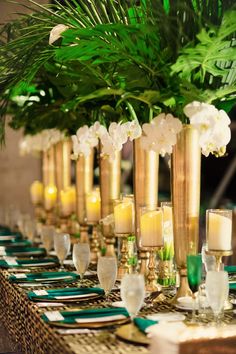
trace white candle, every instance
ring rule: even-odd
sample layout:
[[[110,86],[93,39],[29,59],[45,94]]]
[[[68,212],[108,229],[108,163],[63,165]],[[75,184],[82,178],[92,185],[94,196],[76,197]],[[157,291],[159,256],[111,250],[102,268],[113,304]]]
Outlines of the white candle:
[[[68,216],[72,214],[75,210],[76,204],[76,191],[74,186],[71,186],[66,189],[67,190],[62,190],[60,194],[61,200],[61,211],[64,216]]]
[[[232,222],[231,218],[213,212],[209,212],[208,217],[208,249],[211,250],[219,250],[223,251],[227,250],[231,250],[232,230]]]
[[[140,221],[140,225],[141,243],[142,247],[154,247],[163,246],[163,212],[159,210],[156,210],[152,211],[148,211],[142,215],[141,214]]]
[[[44,201],[45,209],[49,211],[49,210],[53,209],[56,203],[57,197],[57,187],[56,189],[55,185],[49,185],[45,187],[44,194]]]
[[[119,204],[115,205],[114,210],[115,231],[116,234],[128,234],[133,232],[134,230],[134,210],[133,203],[130,201],[121,201]]]
[[[90,222],[97,222],[100,220],[101,216],[101,203],[100,194],[99,190],[95,190],[90,193],[87,194],[86,199],[86,207],[87,221]]]
[[[41,204],[43,201],[43,184],[39,181],[34,181],[31,185],[30,190],[32,203],[36,205],[37,204]]]
[[[167,243],[173,242],[173,228],[172,211],[172,207],[170,206],[166,206],[166,205],[162,207],[163,209],[163,219],[164,223],[163,223],[164,241]]]

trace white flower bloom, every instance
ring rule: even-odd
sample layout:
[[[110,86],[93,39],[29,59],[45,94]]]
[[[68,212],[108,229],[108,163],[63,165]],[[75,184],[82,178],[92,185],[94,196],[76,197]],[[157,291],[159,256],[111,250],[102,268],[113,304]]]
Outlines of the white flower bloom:
[[[114,226],[114,221],[115,223],[114,218],[114,214],[110,214],[108,215],[102,219],[100,219],[99,223],[104,225],[108,225],[106,226],[110,225]]]
[[[134,121],[129,121],[123,124],[122,123],[122,127],[126,133],[130,141],[134,141],[133,140],[138,138],[142,135],[142,131],[141,126],[140,126],[138,121],[136,120],[132,120]]]
[[[106,127],[102,125],[97,121],[90,127],[90,131],[93,136],[97,138],[99,138],[104,134],[108,131],[107,130]]]
[[[173,147],[176,143],[177,140],[176,135],[180,132],[182,128],[182,124],[179,119],[174,117],[170,114],[161,113],[156,117],[149,123],[143,124],[142,128],[144,134],[141,138],[141,144],[144,150],[152,150],[158,153],[162,156],[165,156],[165,154],[171,154]]]
[[[189,117],[191,125],[197,129],[199,133],[199,141],[200,145],[203,155],[207,156],[211,153],[217,156],[222,156],[225,152],[226,146],[229,142],[231,138],[231,132],[229,126],[230,122],[231,122],[226,112],[222,110],[218,110],[215,106],[204,103],[194,101],[194,102],[187,105],[184,109],[185,114]]]
[[[51,45],[57,40],[60,38],[61,38],[61,34],[69,28],[69,27],[63,24],[59,24],[52,28],[51,32],[50,30],[49,40],[49,44]]]

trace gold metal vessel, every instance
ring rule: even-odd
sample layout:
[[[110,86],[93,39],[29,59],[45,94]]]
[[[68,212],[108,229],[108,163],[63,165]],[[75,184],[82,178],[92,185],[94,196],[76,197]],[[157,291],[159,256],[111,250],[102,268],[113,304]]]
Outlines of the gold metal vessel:
[[[134,154],[134,169],[133,173],[134,191],[135,213],[135,233],[137,241],[137,245],[139,249],[139,257],[141,261],[140,270],[140,274],[146,274],[148,269],[147,265],[149,257],[147,249],[141,248],[139,247],[140,233],[140,206],[150,205],[151,206],[157,206],[158,200],[158,182],[159,160],[159,154],[153,151],[147,151],[141,148],[141,142],[140,138],[134,140],[133,152]]]
[[[101,217],[104,218],[113,212],[113,201],[120,197],[121,170],[121,152],[116,152],[115,158],[111,162],[107,156],[101,156],[99,160],[100,168],[100,183],[101,205]],[[115,241],[114,234],[111,226],[107,226],[103,225],[102,230],[104,236],[106,240],[106,255],[113,256],[115,255],[114,245]]]
[[[71,156],[72,144],[70,139],[65,139],[55,145],[55,149],[56,171],[56,184],[58,192],[58,196],[60,196],[60,192],[61,190],[65,190],[67,188],[71,185]]]
[[[43,176],[43,185],[46,186],[50,184],[56,185],[55,184],[56,180],[56,176],[55,157],[55,151],[53,146],[48,149],[48,150],[43,152],[42,164]]]
[[[188,285],[187,278],[186,258],[188,254],[196,254],[198,250],[199,230],[200,191],[200,179],[201,157],[199,142],[199,135],[197,130],[190,125],[185,125],[177,137],[177,142],[173,149],[172,160],[171,178],[172,182],[172,194],[173,216],[174,240],[175,257],[180,277],[180,286],[172,303],[176,303],[179,297],[188,296],[191,292]]]
[[[93,185],[93,178],[94,156],[94,151],[92,148],[90,155],[86,157],[81,154],[76,162],[76,208],[77,218],[80,225],[80,242],[88,242],[88,227],[86,221],[86,194],[92,191]]]

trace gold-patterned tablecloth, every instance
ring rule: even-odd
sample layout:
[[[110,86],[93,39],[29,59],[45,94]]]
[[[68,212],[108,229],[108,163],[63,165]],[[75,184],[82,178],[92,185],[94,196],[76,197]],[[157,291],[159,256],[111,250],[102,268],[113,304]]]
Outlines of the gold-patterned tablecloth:
[[[61,307],[54,307],[40,308],[33,302],[27,298],[27,292],[31,288],[23,288],[16,284],[10,283],[8,280],[9,272],[5,270],[0,270],[0,318],[10,333],[22,346],[22,350],[26,353],[41,354],[81,354],[86,353],[107,354],[125,354],[129,353],[135,354],[148,353],[149,351],[147,347],[140,345],[135,345],[118,339],[114,334],[115,327],[103,330],[92,331],[88,333],[64,335],[58,333],[56,328],[50,326],[41,320],[40,316],[43,312],[53,310],[66,310],[76,308],[103,307],[103,298],[78,303],[68,304]],[[145,307],[141,312],[142,315],[153,313],[160,311],[176,311],[166,300],[153,306]],[[86,286],[94,286],[98,281],[96,275],[86,279]],[[111,301],[120,301],[120,291],[114,291],[111,295]],[[225,322],[231,322],[233,315],[231,311],[225,315]],[[33,289],[45,289],[50,288],[50,286],[40,286]],[[75,286],[76,284],[71,283],[66,286]],[[54,284],[53,287],[61,287]],[[208,317],[205,322],[209,321]]]

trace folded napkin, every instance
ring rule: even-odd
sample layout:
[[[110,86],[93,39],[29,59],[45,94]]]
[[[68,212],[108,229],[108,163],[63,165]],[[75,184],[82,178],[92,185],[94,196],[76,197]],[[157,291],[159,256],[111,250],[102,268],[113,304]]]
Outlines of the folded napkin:
[[[81,323],[101,321],[101,319],[107,320],[111,320],[124,318],[129,316],[128,312],[123,308],[96,308],[98,309],[93,309],[74,311],[62,311],[55,313],[61,317],[60,321],[59,319],[56,319],[60,317],[55,316],[53,320],[51,316],[49,316],[50,312],[46,313],[41,316],[44,321],[47,322],[61,322],[65,324],[73,324],[83,322]]]
[[[32,244],[32,242],[27,240],[12,239],[6,240],[8,239],[3,240],[2,241],[0,236],[0,246],[9,247],[22,247],[31,246]]]
[[[19,254],[26,255],[44,255],[46,252],[44,248],[32,247],[24,247],[18,246],[14,247],[10,246],[12,247],[6,247],[4,252],[2,252],[2,255],[6,254],[7,255],[21,255]],[[0,254],[1,256],[1,252],[0,250]]]
[[[52,289],[46,290],[44,295],[40,295],[40,291],[31,291],[27,294],[29,299],[33,301],[37,301],[40,299],[47,301],[45,300],[66,300],[76,298],[82,298],[82,297],[90,294],[90,295],[94,294],[103,295],[104,293],[103,289],[99,288],[65,288],[61,289]]]
[[[59,263],[57,259],[50,258],[38,259],[19,260],[14,258],[15,257],[8,257],[4,258],[6,259],[0,260],[0,267],[3,268],[9,268],[14,267],[12,268],[17,268],[26,267],[24,268],[31,267],[42,267],[46,265],[58,265]]]
[[[158,323],[158,321],[142,318],[136,317],[138,318],[134,318],[134,323],[138,328],[141,332],[146,333],[147,328],[153,325]]]
[[[25,274],[23,273],[13,274],[9,276],[9,280],[12,282],[16,283],[35,282],[45,283],[52,282],[59,282],[63,281],[64,282],[68,282],[76,280],[79,276],[77,274],[70,272],[42,272],[38,273],[31,273]]]
[[[236,290],[236,282],[232,283],[229,283],[229,289],[232,290]]]
[[[230,266],[226,266],[224,267],[225,271],[227,271],[229,273],[236,273],[236,266],[234,265]]]

